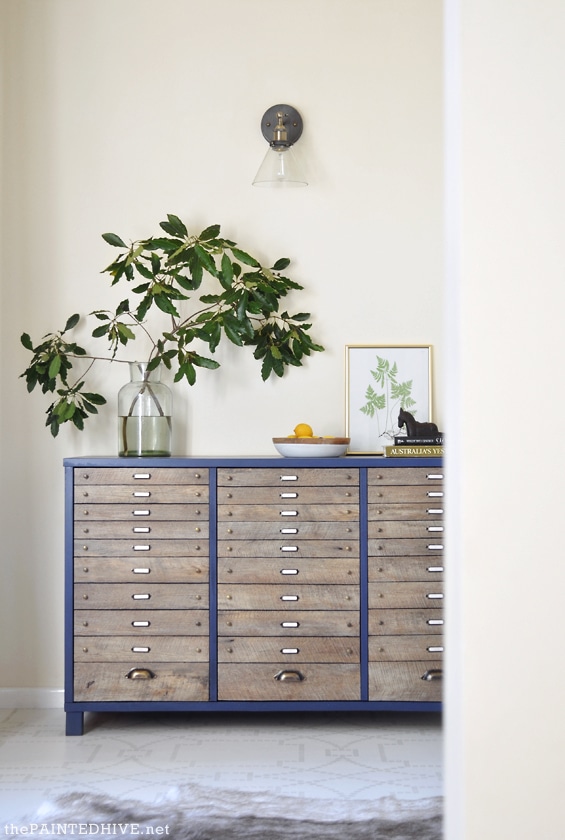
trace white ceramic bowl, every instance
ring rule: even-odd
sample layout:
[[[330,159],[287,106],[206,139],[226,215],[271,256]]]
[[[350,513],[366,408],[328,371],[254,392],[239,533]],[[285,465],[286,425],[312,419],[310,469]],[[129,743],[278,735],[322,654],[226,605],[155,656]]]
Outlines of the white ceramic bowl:
[[[292,458],[315,458],[338,457],[342,456],[346,453],[349,443],[350,438],[273,438],[273,443],[277,451],[281,456]]]

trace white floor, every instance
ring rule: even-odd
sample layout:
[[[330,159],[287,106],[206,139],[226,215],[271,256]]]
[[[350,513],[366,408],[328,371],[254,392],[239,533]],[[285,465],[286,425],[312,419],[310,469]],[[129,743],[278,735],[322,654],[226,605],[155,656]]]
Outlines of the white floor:
[[[65,793],[85,791],[155,803],[185,784],[221,791],[258,793],[319,801],[320,812],[342,814],[370,809],[371,803],[389,797],[404,801],[429,799],[442,796],[442,736],[440,716],[433,714],[323,713],[319,714],[135,714],[87,714],[84,736],[65,737],[63,712],[56,709],[1,709],[0,714],[0,838],[7,824],[20,825],[44,803]]]

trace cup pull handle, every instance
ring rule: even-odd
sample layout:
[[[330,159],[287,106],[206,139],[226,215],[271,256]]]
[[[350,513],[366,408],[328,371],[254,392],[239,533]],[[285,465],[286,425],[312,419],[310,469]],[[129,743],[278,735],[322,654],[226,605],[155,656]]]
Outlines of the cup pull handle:
[[[155,678],[156,674],[149,669],[145,668],[133,668],[126,674],[126,678],[133,680],[147,680]]]
[[[305,677],[300,671],[296,670],[282,670],[276,674],[274,678],[278,681],[299,682],[304,681]]]
[[[425,681],[430,681],[428,682],[437,681],[441,681],[443,677],[443,673],[441,669],[430,669],[425,672],[421,679]]]

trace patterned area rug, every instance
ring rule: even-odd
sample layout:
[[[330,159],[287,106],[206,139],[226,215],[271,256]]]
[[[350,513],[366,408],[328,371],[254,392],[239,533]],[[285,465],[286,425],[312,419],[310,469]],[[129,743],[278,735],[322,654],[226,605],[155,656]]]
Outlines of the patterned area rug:
[[[274,801],[271,794],[205,789],[190,785],[172,790],[166,798],[155,802],[126,801],[84,792],[69,793],[44,804],[28,819],[27,824],[37,826],[35,832],[45,838],[59,837],[63,834],[75,834],[83,836],[155,836],[170,837],[176,840],[442,840],[442,798],[401,802],[391,796],[373,802],[349,803],[281,797]]]

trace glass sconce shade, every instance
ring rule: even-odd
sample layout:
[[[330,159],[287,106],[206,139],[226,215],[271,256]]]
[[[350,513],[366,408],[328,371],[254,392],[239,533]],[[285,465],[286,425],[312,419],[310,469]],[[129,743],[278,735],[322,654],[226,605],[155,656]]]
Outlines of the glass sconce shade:
[[[254,186],[302,187],[309,185],[303,174],[294,154],[292,147],[282,147],[276,148],[271,146],[268,150],[262,163],[253,181]]]

